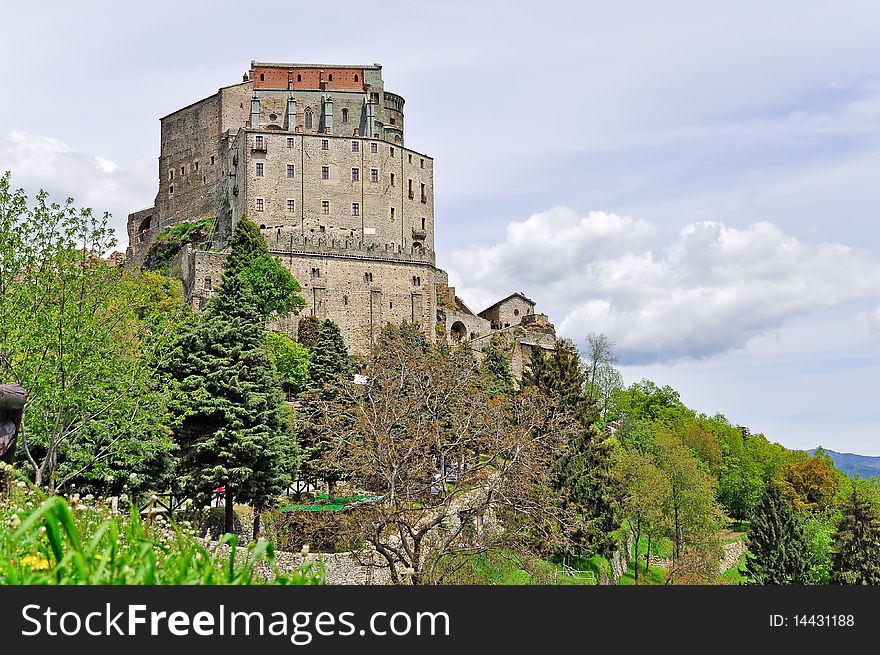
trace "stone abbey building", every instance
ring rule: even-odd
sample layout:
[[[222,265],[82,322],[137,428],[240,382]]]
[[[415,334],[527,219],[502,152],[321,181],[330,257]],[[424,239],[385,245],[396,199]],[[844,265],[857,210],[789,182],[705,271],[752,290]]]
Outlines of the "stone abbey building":
[[[494,334],[508,335],[513,349],[512,366],[518,374],[531,346],[551,347],[556,337],[547,317],[534,312],[535,303],[522,294],[514,294],[479,313],[472,312],[448,286],[447,274],[435,266],[433,158],[404,145],[404,98],[384,89],[381,65],[326,65],[253,62],[241,81],[162,118],[158,192],[153,207],[128,215],[128,259],[133,266],[141,265],[155,236],[177,224],[216,217],[213,241],[200,247],[185,247],[174,264],[183,277],[188,300],[198,309],[218,285],[226,248],[236,221],[246,215],[259,226],[271,251],[299,280],[307,303],[304,313],[336,321],[352,353],[366,354],[385,323],[417,322],[432,341],[444,333],[449,340],[468,342],[478,351]],[[295,334],[296,317],[278,327]]]

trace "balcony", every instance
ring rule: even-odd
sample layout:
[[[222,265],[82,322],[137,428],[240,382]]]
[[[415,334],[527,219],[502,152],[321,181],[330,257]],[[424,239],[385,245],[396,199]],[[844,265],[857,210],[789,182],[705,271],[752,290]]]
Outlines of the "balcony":
[[[257,152],[267,152],[267,140],[261,137],[256,137],[252,143],[251,150]]]

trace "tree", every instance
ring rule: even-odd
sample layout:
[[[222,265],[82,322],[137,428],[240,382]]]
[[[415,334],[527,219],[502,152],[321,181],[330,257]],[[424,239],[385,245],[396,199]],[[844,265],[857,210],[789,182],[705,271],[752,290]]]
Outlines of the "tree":
[[[331,434],[334,446],[327,454],[331,464],[339,468],[356,488],[381,496],[381,500],[359,507],[356,519],[345,523],[351,540],[366,543],[389,568],[393,583],[438,583],[462,561],[479,551],[512,546],[517,535],[512,519],[501,530],[494,516],[533,517],[536,524],[558,515],[550,489],[552,467],[556,452],[567,442],[571,421],[562,413],[554,413],[552,402],[534,387],[512,397],[499,394],[490,398],[480,383],[478,366],[468,349],[429,344],[414,325],[386,326],[365,369],[366,384],[359,385],[345,379],[340,392],[347,402],[326,404],[321,428]]]
[[[821,508],[833,500],[839,485],[839,477],[829,456],[821,452],[817,452],[815,456],[791,462],[785,465],[777,480],[781,490],[788,498],[796,510],[809,510]]]
[[[628,522],[634,541],[634,578],[637,585],[640,569],[638,555],[639,544],[643,533],[648,536],[648,546],[646,556],[646,572],[651,549],[651,539],[660,527],[664,517],[663,511],[666,500],[670,493],[670,483],[665,474],[658,468],[652,455],[640,452],[634,449],[626,449],[621,452],[621,456],[616,463],[616,473],[623,489],[622,510]]]
[[[299,318],[297,329],[297,341],[309,350],[313,348],[317,337],[321,322],[316,317],[308,315]]]
[[[612,390],[622,388],[622,378],[620,374],[613,366],[619,361],[614,351],[614,343],[607,335],[590,332],[587,336],[587,372],[586,376],[587,388],[587,397],[590,402],[600,407],[600,415],[604,416],[611,401]]]
[[[225,523],[227,532],[232,530],[234,501],[253,502],[255,506],[255,525],[264,499],[281,491],[291,472],[285,468],[294,454],[278,374],[264,345],[264,332],[260,312],[249,300],[239,278],[227,277],[205,313],[189,322],[178,339],[168,371],[175,381],[171,404],[175,418],[174,433],[180,448],[179,479],[186,493],[206,504],[216,488],[224,487],[226,504]]]
[[[296,314],[305,306],[305,300],[299,295],[301,288],[298,282],[288,270],[274,257],[269,253],[267,244],[258,226],[246,217],[240,217],[235,226],[231,242],[231,251],[224,262],[223,269],[223,280],[235,277],[240,279],[246,295],[259,311],[264,321]]]
[[[716,500],[717,480],[691,452],[689,448],[673,437],[660,433],[657,440],[657,465],[669,479],[670,489],[665,508],[668,536],[673,540],[673,560],[678,560],[689,550],[699,550],[710,551],[715,549],[718,531],[722,524],[722,512]]]
[[[874,505],[854,488],[844,508],[843,516],[838,525],[833,538],[830,581],[834,584],[857,585],[880,585],[880,518]]]
[[[501,339],[494,339],[482,350],[483,360],[480,367],[481,374],[490,395],[501,394],[509,394],[513,392],[514,385],[510,370],[510,360],[503,343]]]
[[[122,268],[101,257],[117,243],[107,223],[109,215],[98,218],[88,209],[77,209],[72,198],[61,205],[49,202],[47,193],[40,192],[31,208],[23,190],[10,191],[8,172],[0,180],[0,382],[14,382],[26,388],[29,394],[19,441],[19,461],[32,470],[35,483],[54,492],[72,482],[85,482],[103,491],[131,474],[154,473],[173,445],[162,423],[165,402],[155,378],[158,366],[167,351],[175,318],[182,313],[183,303],[177,291],[153,284],[152,278],[125,274]],[[165,301],[164,307],[146,311],[136,300],[141,290]]]
[[[310,380],[308,371],[309,363],[309,351],[301,344],[294,341],[286,334],[267,330],[264,335],[265,343],[268,351],[283,382],[289,384],[292,392],[297,395],[309,386]]]
[[[808,546],[791,505],[775,482],[769,481],[766,486],[761,500],[756,509],[751,522],[747,538],[747,556],[744,574],[749,578],[752,584],[775,585],[806,584],[808,565],[806,554]]]
[[[352,364],[338,325],[327,318],[320,324],[315,342],[311,349],[311,354],[309,364],[309,375],[314,385],[319,388],[326,384],[336,384],[340,377],[348,375],[352,369]]]

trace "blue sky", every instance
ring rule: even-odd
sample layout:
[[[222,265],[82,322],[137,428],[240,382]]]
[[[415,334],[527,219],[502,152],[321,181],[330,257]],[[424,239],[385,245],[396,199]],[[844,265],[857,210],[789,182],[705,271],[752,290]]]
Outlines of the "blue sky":
[[[587,331],[604,332],[617,342],[627,383],[646,377],[677,388],[688,406],[727,417],[794,448],[815,446],[880,455],[876,382],[880,364],[880,115],[880,5],[874,2],[502,2],[348,3],[263,2],[249,7],[223,1],[175,3],[159,1],[136,7],[107,2],[18,4],[4,9],[7,29],[0,45],[6,90],[0,108],[0,169],[12,169],[15,183],[112,212],[120,229],[128,212],[150,205],[156,190],[159,117],[241,79],[251,60],[382,63],[386,87],[406,97],[407,145],[434,156],[438,258],[467,302],[476,308],[517,289],[535,299],[564,335],[582,344]]]

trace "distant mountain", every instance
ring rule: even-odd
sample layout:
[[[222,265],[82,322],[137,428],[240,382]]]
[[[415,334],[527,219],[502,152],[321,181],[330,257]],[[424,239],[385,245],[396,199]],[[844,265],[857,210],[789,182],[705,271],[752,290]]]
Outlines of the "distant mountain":
[[[830,456],[834,464],[837,468],[851,476],[855,476],[857,474],[866,479],[876,476],[880,476],[880,456],[870,456],[848,453],[841,453],[824,448],[824,452]],[[811,456],[815,454],[816,449],[812,449],[807,451]]]

